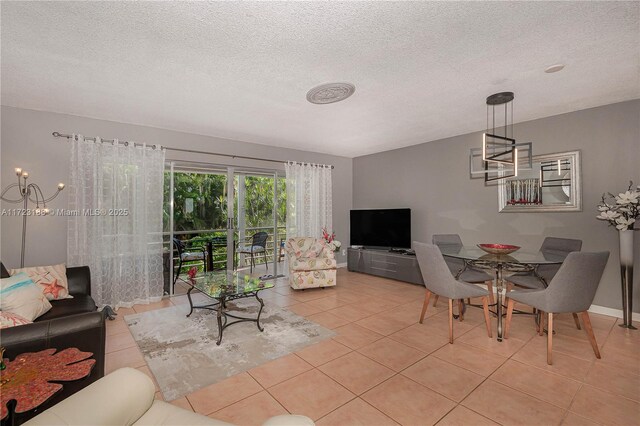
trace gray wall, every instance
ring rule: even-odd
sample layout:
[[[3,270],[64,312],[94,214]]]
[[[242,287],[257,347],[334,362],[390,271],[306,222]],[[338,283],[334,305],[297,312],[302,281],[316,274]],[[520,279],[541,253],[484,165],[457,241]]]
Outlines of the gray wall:
[[[29,171],[31,180],[41,186],[46,196],[52,193],[58,182],[69,182],[69,145],[65,139],[51,137],[53,131],[138,141],[171,147],[282,160],[293,160],[334,165],[333,177],[333,226],[339,240],[348,243],[349,211],[352,206],[352,159],[316,153],[287,149],[147,127],[68,115],[2,106],[0,150],[0,183],[2,188],[15,181],[14,168],[19,166]],[[66,262],[66,220],[61,217],[36,217],[28,220],[25,265],[42,265]],[[1,247],[0,256],[8,267],[19,267],[21,218],[2,216],[0,224]],[[167,151],[167,159],[204,161],[213,163],[284,169],[284,165],[270,162],[233,160],[228,157],[185,154]],[[59,197],[49,204],[53,208],[67,208],[67,193],[63,191]],[[347,261],[341,253],[336,257],[339,263]],[[10,208],[16,206],[2,202],[0,208]]]
[[[582,150],[583,211],[574,213],[498,213],[497,187],[485,186],[483,181],[469,178],[468,149],[481,145],[481,133],[467,134],[373,155],[355,158],[353,164],[354,208],[410,207],[412,211],[412,236],[415,241],[430,241],[433,233],[459,233],[465,243],[500,242],[516,244],[531,250],[537,250],[546,235],[582,239],[584,251],[610,250],[611,256],[595,300],[594,304],[612,308],[621,308],[621,297],[617,231],[596,219],[596,206],[603,192],[619,192],[626,188],[630,179],[640,185],[640,99],[517,124],[514,133],[517,140],[533,142],[534,155],[574,150]],[[640,232],[635,239],[635,263],[640,266]],[[634,312],[640,312],[640,290],[634,294]],[[636,290],[640,276],[639,267],[635,271]]]

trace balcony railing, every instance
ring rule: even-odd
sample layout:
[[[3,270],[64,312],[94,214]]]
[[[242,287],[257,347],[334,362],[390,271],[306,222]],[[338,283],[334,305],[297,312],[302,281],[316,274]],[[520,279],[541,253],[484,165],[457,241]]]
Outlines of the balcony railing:
[[[181,273],[188,269],[185,267],[197,266],[199,270],[208,269],[205,264],[210,263],[214,269],[232,269],[227,267],[227,254],[228,250],[226,245],[227,229],[209,229],[210,230],[175,231],[173,236],[179,238],[187,245],[187,249],[196,247],[203,248],[207,251],[207,255],[211,257],[211,261],[187,261],[183,262]],[[244,229],[245,236],[242,242],[238,241],[240,237],[236,229],[234,233],[233,255],[234,263],[234,269],[248,267],[250,256],[237,253],[237,248],[242,245],[251,246],[252,237],[256,232],[265,231],[268,235],[266,246],[266,261],[272,264],[276,255],[276,261],[281,261],[281,247],[286,237],[286,226],[277,226],[277,232],[274,239],[274,227],[270,227],[248,227]],[[177,257],[177,252],[169,240],[170,233],[165,233],[165,246],[173,252],[174,268],[178,268]],[[255,265],[264,264],[265,260],[264,255],[254,256]]]

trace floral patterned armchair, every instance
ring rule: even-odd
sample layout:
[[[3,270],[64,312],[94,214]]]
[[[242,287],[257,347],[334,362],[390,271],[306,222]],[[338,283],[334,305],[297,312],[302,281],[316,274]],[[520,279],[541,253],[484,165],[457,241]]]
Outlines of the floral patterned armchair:
[[[285,247],[287,253],[289,265],[289,278],[290,284],[293,289],[299,289],[336,286],[336,270],[337,266],[333,251],[329,248],[324,240],[310,237],[295,237],[288,240]]]

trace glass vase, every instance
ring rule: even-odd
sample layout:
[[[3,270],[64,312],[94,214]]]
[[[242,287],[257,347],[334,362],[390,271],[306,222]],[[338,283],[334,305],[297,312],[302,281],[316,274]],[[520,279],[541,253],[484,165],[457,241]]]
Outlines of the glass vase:
[[[619,230],[620,254],[621,281],[622,287],[623,311],[623,322],[620,327],[632,329],[637,329],[632,324],[632,315],[633,311],[632,307],[633,297],[633,274],[634,252],[634,229],[628,229],[626,230]]]

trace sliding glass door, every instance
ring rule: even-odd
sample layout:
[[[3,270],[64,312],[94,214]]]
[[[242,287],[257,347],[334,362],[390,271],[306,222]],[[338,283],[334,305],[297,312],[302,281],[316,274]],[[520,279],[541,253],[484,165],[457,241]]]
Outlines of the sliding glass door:
[[[266,276],[277,276],[279,263],[283,258],[283,250],[285,234],[286,203],[283,197],[286,193],[284,189],[284,178],[273,171],[236,170],[234,174],[235,186],[234,205],[236,209],[234,216],[234,227],[239,247],[236,266],[240,270],[248,269]]]
[[[214,270],[236,270],[267,278],[278,276],[280,263],[283,259],[286,210],[284,177],[276,171],[232,167],[203,163],[167,162],[165,176],[164,237],[165,243],[165,290],[166,294],[180,293],[186,291],[185,278],[188,270],[194,267],[200,272]]]

